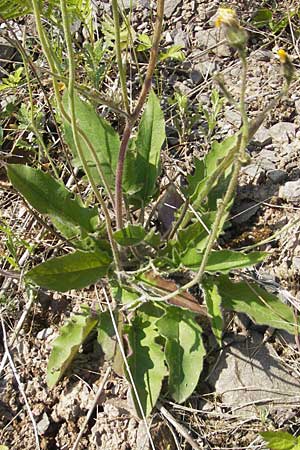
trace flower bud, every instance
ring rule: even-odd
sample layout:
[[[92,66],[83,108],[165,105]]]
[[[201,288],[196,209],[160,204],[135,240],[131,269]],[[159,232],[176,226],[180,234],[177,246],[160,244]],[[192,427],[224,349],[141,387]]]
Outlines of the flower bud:
[[[230,8],[224,8],[222,7],[218,9],[218,15],[214,25],[217,27],[224,26],[226,38],[230,46],[240,51],[243,51],[246,45],[247,41],[247,34],[243,27],[241,27],[235,11]]]
[[[283,73],[283,75],[286,80],[288,86],[289,86],[294,76],[295,70],[293,65],[287,53],[284,49],[280,49],[276,52],[282,65]]]

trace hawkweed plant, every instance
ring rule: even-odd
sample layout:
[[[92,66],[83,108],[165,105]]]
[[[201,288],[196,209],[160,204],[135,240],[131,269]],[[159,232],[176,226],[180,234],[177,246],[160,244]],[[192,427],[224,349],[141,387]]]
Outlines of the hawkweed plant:
[[[227,42],[236,52],[241,64],[241,87],[239,101],[234,100],[220,76],[215,79],[227,101],[240,111],[242,122],[241,129],[221,142],[210,142],[210,150],[203,159],[194,158],[194,172],[187,177],[185,189],[171,184],[160,196],[159,176],[161,172],[160,153],[166,137],[164,115],[153,86],[153,75],[156,68],[163,26],[164,0],[157,0],[154,29],[148,65],[139,95],[130,102],[127,84],[127,51],[121,43],[121,15],[117,0],[111,1],[114,29],[115,65],[118,76],[121,100],[117,104],[109,96],[80,84],[76,70],[76,57],[72,40],[71,23],[78,1],[50,1],[47,8],[38,0],[27,2],[10,1],[6,10],[0,0],[0,13],[3,21],[26,14],[33,14],[39,39],[52,81],[55,110],[60,119],[62,135],[71,152],[73,168],[83,172],[93,194],[93,202],[88,206],[62,183],[55,167],[47,171],[20,164],[11,164],[6,167],[9,180],[36,212],[48,218],[69,251],[62,256],[52,258],[28,270],[22,279],[26,285],[61,292],[84,288],[94,284],[102,287],[107,303],[107,311],[96,311],[86,306],[61,328],[59,336],[54,340],[48,366],[47,381],[50,388],[59,382],[86,338],[94,330],[107,359],[130,381],[137,414],[144,418],[151,413],[158,399],[165,377],[167,394],[176,402],[184,402],[195,390],[201,373],[205,351],[202,339],[203,327],[209,324],[219,346],[222,340],[224,309],[247,313],[255,322],[297,333],[298,327],[292,310],[275,296],[253,282],[236,281],[237,270],[263,262],[266,252],[242,252],[218,249],[216,243],[226,224],[235,194],[241,167],[249,162],[247,146],[268,113],[286,93],[293,78],[293,67],[285,51],[280,49],[279,56],[283,71],[282,90],[254,120],[249,122],[245,98],[247,82],[247,34],[233,9],[221,7],[215,25],[224,28]],[[56,56],[43,20],[50,7],[62,20],[65,59],[62,65]],[[112,111],[123,125],[121,135],[96,110],[91,102],[92,98]],[[27,80],[35,67],[24,55]],[[187,281],[178,286],[172,279],[178,279],[178,273]],[[196,299],[188,290],[197,286],[200,293]],[[89,26],[92,46],[97,41]],[[158,213],[162,219],[159,225],[153,219]],[[123,363],[117,364],[121,352]]]

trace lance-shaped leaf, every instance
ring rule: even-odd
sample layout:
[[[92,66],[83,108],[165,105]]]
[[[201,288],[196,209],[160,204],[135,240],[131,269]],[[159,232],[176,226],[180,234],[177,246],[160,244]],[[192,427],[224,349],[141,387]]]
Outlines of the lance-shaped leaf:
[[[129,225],[122,229],[115,232],[114,235],[114,239],[117,241],[119,245],[124,246],[133,246],[138,244],[143,241],[146,235],[146,231],[145,230],[142,226],[129,224]]]
[[[96,207],[95,209],[85,208],[80,205],[78,197],[76,197],[61,183],[57,181],[51,176],[38,169],[34,169],[28,166],[16,164],[9,164],[7,170],[8,176],[12,184],[22,195],[30,205],[40,213],[49,215],[56,227],[65,235],[72,233],[72,228],[80,227],[85,234],[94,232],[98,222]]]
[[[165,123],[163,113],[154,91],[151,91],[149,95],[148,101],[140,123],[136,140],[136,150],[137,154],[136,161],[136,184],[142,186],[142,188],[135,196],[142,204],[146,205],[148,201],[154,193],[156,180],[160,169],[160,154],[162,145],[165,139]]]
[[[216,272],[227,273],[232,270],[236,269],[241,268],[252,266],[261,262],[266,258],[267,254],[266,252],[254,252],[247,254],[235,251],[227,250],[220,250],[211,252],[206,265],[205,271],[210,272]],[[181,261],[182,265],[196,271],[198,270],[202,260],[202,254],[194,248],[192,248],[182,257]]]
[[[221,346],[222,341],[223,325],[223,318],[221,310],[221,303],[222,299],[218,291],[218,288],[211,278],[207,277],[202,281],[201,286],[204,290],[205,296],[205,302],[207,307],[208,313],[211,318],[211,327],[214,334],[219,345]]]
[[[153,305],[148,304],[142,306],[131,323],[127,330],[131,353],[128,358],[128,362],[131,372],[138,394],[142,409],[145,415],[148,416],[155,405],[161,390],[163,380],[166,374],[166,367],[164,363],[164,356],[161,345],[156,342],[160,336],[156,327],[155,323],[161,314],[160,310]],[[141,412],[133,389],[132,394],[135,404],[137,413],[141,416]],[[130,380],[127,373],[128,380]]]
[[[192,202],[193,203],[197,201],[197,197],[201,194],[202,190],[206,188],[207,181],[215,172],[218,168],[220,162],[236,145],[238,140],[238,136],[234,135],[229,137],[220,143],[216,142],[213,142],[212,147],[209,153],[201,160],[195,160],[195,170],[193,175],[188,176],[188,187],[186,190],[186,195],[190,197]]]
[[[88,311],[81,312],[83,313],[72,316],[68,323],[61,328],[59,336],[54,341],[47,368],[47,383],[50,388],[56,384],[65,372],[78,352],[78,350],[97,323],[98,318],[92,317]]]
[[[256,323],[269,326],[274,328],[283,329],[293,334],[299,325],[296,324],[293,311],[276,296],[259,287],[256,283],[240,282],[236,283],[230,281],[228,277],[222,276],[213,279],[218,287],[218,291],[222,298],[222,306],[227,309],[245,313]]]
[[[169,379],[168,381],[169,391],[175,401],[181,403],[185,401],[192,393],[196,387],[202,370],[205,351],[202,340],[202,330],[195,320],[195,314],[188,311],[173,307],[168,307],[166,314],[156,322],[160,334],[166,338],[165,353],[166,359],[169,369]]]
[[[87,102],[80,99],[78,95],[75,95],[75,101],[76,119],[80,130],[85,134],[97,155],[102,171],[109,186],[114,190],[116,168],[120,145],[120,141],[119,136],[109,123],[102,117],[96,113],[92,105]],[[93,155],[85,140],[80,135],[80,141],[84,156],[91,170],[91,174],[97,183],[102,184],[102,181],[97,170]],[[64,121],[65,137],[67,142],[71,149],[74,158],[73,162],[76,167],[82,168],[81,162],[77,153],[73,138],[71,126],[68,122]],[[63,99],[65,108],[69,110],[67,93]]]
[[[31,281],[42,287],[60,292],[64,292],[73,289],[81,289],[94,283],[106,275],[111,259],[106,252],[88,252],[76,251],[74,253],[59,257],[53,258],[39,265],[32,269],[27,273],[26,278]]]

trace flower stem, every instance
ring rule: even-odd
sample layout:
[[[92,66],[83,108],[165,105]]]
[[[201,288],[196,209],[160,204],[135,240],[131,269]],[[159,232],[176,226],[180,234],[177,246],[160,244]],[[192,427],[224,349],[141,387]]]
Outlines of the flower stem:
[[[120,147],[119,155],[116,172],[115,195],[116,224],[117,229],[121,229],[123,225],[123,221],[122,206],[123,202],[122,187],[124,164],[129,141],[133,127],[139,116],[145,102],[151,86],[153,74],[156,66],[161,36],[162,32],[164,8],[164,0],[157,0],[157,14],[154,31],[153,40],[149,62],[143,85],[135,108],[133,112],[127,120],[126,123]],[[116,0],[113,0],[113,5],[114,3]]]

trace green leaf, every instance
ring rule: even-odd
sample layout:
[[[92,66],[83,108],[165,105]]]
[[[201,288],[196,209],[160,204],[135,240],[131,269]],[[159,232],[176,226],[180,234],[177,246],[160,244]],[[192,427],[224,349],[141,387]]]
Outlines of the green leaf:
[[[168,307],[166,314],[156,322],[160,334],[166,338],[165,353],[166,359],[169,369],[168,389],[174,400],[179,403],[184,402],[192,393],[195,389],[199,380],[203,365],[203,359],[205,355],[205,351],[202,340],[202,330],[195,320],[195,314],[188,311],[174,307]]]
[[[87,102],[80,99],[78,95],[75,95],[75,107],[78,126],[85,134],[88,138],[96,153],[103,173],[108,184],[112,190],[114,190],[115,180],[115,174],[120,145],[120,141],[119,136],[116,132],[106,120],[96,113],[92,105]],[[80,140],[84,156],[91,170],[91,174],[98,185],[103,183],[98,173],[92,153],[84,139],[80,137]],[[66,140],[72,151],[74,158],[73,162],[76,167],[82,168],[81,162],[77,154],[73,138],[72,131],[70,124],[64,121],[65,136]],[[62,99],[65,107],[69,111],[67,92]]]
[[[295,445],[297,444],[297,439],[295,438],[290,434],[286,432],[280,431],[276,431],[274,432],[270,431],[268,432],[264,432],[260,433],[260,434],[267,443],[270,450],[291,450],[295,449]]]
[[[128,362],[138,394],[143,411],[146,416],[150,414],[159,396],[161,389],[163,380],[166,374],[166,368],[164,362],[164,358],[161,346],[156,342],[160,337],[155,324],[161,313],[159,309],[149,304],[142,306],[137,313],[130,326],[127,327],[127,331],[131,353],[128,358]],[[137,412],[141,417],[141,413],[133,389],[132,394],[136,407]]]
[[[241,282],[235,283],[231,282],[226,276],[221,276],[214,279],[222,299],[222,306],[227,309],[245,313],[255,322],[259,324],[266,325],[279,329],[283,329],[293,334],[295,333],[295,319],[292,309],[286,305],[276,296],[259,287],[256,283]]]
[[[140,294],[139,294],[130,288],[129,287],[123,288],[125,287],[115,286],[111,286],[111,290],[113,298],[115,299],[117,303],[121,303],[125,305],[131,304],[131,303],[135,304],[138,300],[140,298]]]
[[[266,252],[254,252],[247,254],[240,252],[228,250],[220,250],[216,251],[212,251],[209,257],[205,270],[207,272],[214,272],[227,273],[235,269],[247,267],[252,266],[261,262],[266,258],[267,254]],[[198,270],[202,260],[202,254],[196,248],[192,248],[182,257],[181,262],[184,266],[196,271]]]
[[[133,225],[129,224],[128,226],[122,229],[115,232],[114,235],[114,239],[117,241],[119,245],[124,246],[133,246],[138,244],[143,241],[146,235],[146,231],[145,230],[142,226],[138,225]]]
[[[60,335],[54,341],[47,368],[47,383],[50,388],[56,384],[65,372],[78,352],[80,347],[97,323],[98,318],[91,317],[90,313],[86,311],[81,312],[83,313],[72,316],[69,322],[60,329]]]
[[[105,360],[112,360],[115,355],[117,342],[116,339],[115,330],[111,318],[110,311],[105,311],[100,314],[99,321],[97,325],[97,329],[98,333],[97,338],[98,343],[100,344],[105,355]],[[116,318],[116,324],[118,321]]]
[[[206,186],[207,181],[214,173],[218,168],[220,161],[236,146],[238,138],[238,134],[229,137],[220,143],[216,142],[213,142],[211,150],[209,152],[203,160],[195,160],[195,170],[193,174],[187,177],[188,183],[188,187],[186,190],[186,195],[190,197],[193,203],[197,201],[197,198]]]
[[[262,28],[271,24],[269,23],[272,22],[273,15],[271,10],[267,8],[259,8],[255,13],[252,19],[252,22],[254,26],[258,28]]]
[[[222,343],[223,323],[223,318],[221,310],[221,305],[222,299],[219,293],[217,285],[213,283],[209,277],[205,277],[207,278],[202,280],[201,287],[203,288],[205,295],[205,302],[207,307],[208,313],[211,318],[211,324],[212,330],[218,343],[220,347]]]
[[[161,62],[167,59],[174,59],[179,61],[183,61],[185,58],[185,56],[182,50],[183,46],[181,45],[174,45],[165,51],[160,53],[158,58],[160,62]]]
[[[31,12],[32,8],[31,1],[27,0],[22,1],[12,0],[0,0],[0,15],[3,19],[8,20],[14,19],[18,17],[23,16]]]
[[[165,123],[163,114],[158,99],[152,89],[149,95],[148,101],[140,123],[136,140],[136,149],[137,153],[136,162],[136,184],[142,186],[142,189],[134,196],[139,200],[142,205],[146,205],[155,191],[155,185],[160,169],[160,154],[162,145],[165,139]]]
[[[92,233],[96,228],[98,220],[96,207],[92,209],[82,207],[77,196],[72,199],[73,194],[65,188],[63,184],[57,181],[48,174],[38,169],[34,169],[28,166],[16,164],[10,164],[7,168],[8,176],[12,184],[22,195],[31,206],[36,209],[39,213],[49,215],[55,225],[63,234],[68,236],[72,232],[72,228],[79,227],[84,233]]]
[[[26,278],[40,286],[48,289],[63,292],[73,289],[80,289],[90,285],[96,282],[100,279],[105,276],[109,267],[111,260],[107,253],[93,252],[89,252],[76,251],[74,253],[59,257],[53,258],[39,265],[32,269],[27,273]]]
[[[151,49],[152,45],[152,41],[149,35],[145,34],[139,34],[137,38],[137,39],[139,43],[136,49],[139,52]]]

